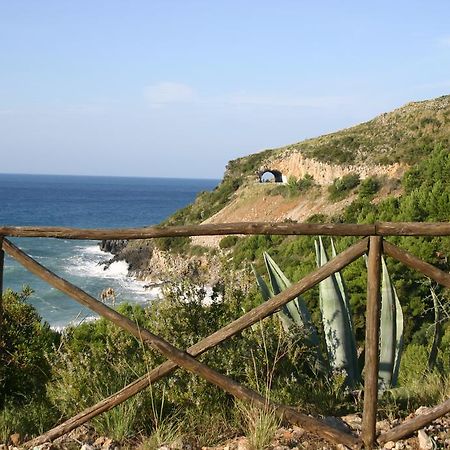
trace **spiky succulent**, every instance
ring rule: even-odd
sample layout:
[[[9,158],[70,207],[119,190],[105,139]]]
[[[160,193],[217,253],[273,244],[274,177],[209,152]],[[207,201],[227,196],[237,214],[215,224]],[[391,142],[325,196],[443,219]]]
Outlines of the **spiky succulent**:
[[[340,272],[335,273],[319,283],[320,307],[322,318],[329,364],[331,370],[344,370],[347,375],[347,383],[351,386],[355,385],[360,379],[355,336],[351,317],[350,304],[343,278]],[[380,324],[380,367],[379,371],[380,389],[384,389],[395,385],[397,381],[403,342],[403,314],[398,297],[389,275],[386,264],[383,258],[382,265],[382,279],[381,294],[382,300]],[[304,329],[306,337],[311,344],[316,346],[320,356],[318,334],[311,320],[311,316],[303,299],[300,295],[287,304],[279,313],[284,328],[287,332],[295,325]],[[255,272],[258,284],[265,301],[290,286],[290,282],[278,266],[268,254],[264,252],[264,258],[270,282],[270,289],[262,277]],[[321,237],[315,242],[316,252],[316,260],[319,267],[327,263],[329,259]],[[336,249],[331,238],[331,256],[336,257]]]

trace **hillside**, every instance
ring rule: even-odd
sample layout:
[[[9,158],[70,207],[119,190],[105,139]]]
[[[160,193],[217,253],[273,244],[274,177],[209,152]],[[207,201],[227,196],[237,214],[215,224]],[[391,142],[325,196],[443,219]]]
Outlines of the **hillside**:
[[[391,112],[382,114],[371,120],[353,127],[279,148],[269,149],[230,161],[227,165],[223,180],[213,192],[200,194],[193,204],[177,212],[166,221],[167,224],[196,223],[207,220],[220,211],[227,205],[239,198],[247,199],[251,197],[256,185],[261,186],[258,176],[266,170],[281,172],[285,183],[291,176],[300,179],[309,173],[319,187],[331,185],[337,178],[354,173],[359,174],[361,179],[373,176],[383,177],[384,181],[400,179],[407,168],[421,160],[438,143],[446,145],[450,142],[450,94],[432,100],[410,103]],[[324,207],[323,193],[315,196],[317,203]],[[261,213],[261,218],[256,214],[251,220],[273,219]],[[294,214],[293,220],[302,220],[306,217]],[[261,190],[263,196],[271,189],[264,186]],[[229,219],[240,220],[238,215],[232,217],[226,215]],[[298,205],[292,205],[293,210]]]
[[[248,221],[277,221],[292,220],[301,222],[317,216],[333,218],[343,211],[357,199],[360,191],[368,189],[373,196],[370,201],[375,204],[388,197],[399,197],[402,193],[401,180],[405,172],[429,154],[436,144],[448,145],[450,140],[450,95],[430,100],[410,103],[391,112],[385,113],[367,122],[336,132],[283,147],[263,151],[230,161],[227,165],[223,180],[214,191],[201,193],[192,204],[176,212],[163,223],[167,225]],[[128,260],[131,273],[150,280],[161,279],[160,275],[170,267],[170,271],[177,271],[188,264],[180,261],[161,264],[165,259],[160,251],[182,252],[186,254],[191,252],[188,239],[162,239],[157,241],[157,248],[148,242],[136,241],[128,245],[116,258]],[[195,253],[202,253],[198,246],[218,248],[220,237],[194,237],[190,242],[195,245]],[[284,182],[260,183],[260,176],[267,170],[275,174]]]

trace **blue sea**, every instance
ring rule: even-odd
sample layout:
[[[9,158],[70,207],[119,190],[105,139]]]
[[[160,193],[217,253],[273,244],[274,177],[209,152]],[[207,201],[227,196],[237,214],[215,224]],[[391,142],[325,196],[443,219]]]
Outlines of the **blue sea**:
[[[174,212],[192,202],[199,192],[212,190],[220,180],[75,176],[0,174],[0,225],[21,226],[31,225],[94,228],[108,228],[139,227],[157,224]],[[85,241],[39,238],[12,238],[14,243],[39,262],[62,277],[77,285],[97,299],[104,288],[111,287],[116,291],[117,303],[126,301],[143,304],[152,300],[156,295],[154,290],[149,290],[143,282],[127,276],[127,264],[123,262],[114,262],[106,270],[102,263],[111,258],[111,254],[100,251],[98,241]],[[94,314],[36,277],[10,258],[5,258],[4,289],[21,290],[24,285],[30,286],[34,292],[29,301],[34,305],[42,318],[55,328],[60,328],[94,318]]]

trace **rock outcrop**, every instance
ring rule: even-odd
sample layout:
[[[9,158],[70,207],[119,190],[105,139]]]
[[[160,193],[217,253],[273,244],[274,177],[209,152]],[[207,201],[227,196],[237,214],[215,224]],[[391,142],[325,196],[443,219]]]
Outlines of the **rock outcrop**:
[[[344,164],[346,165],[332,164],[307,157],[300,151],[291,151],[274,159],[265,165],[282,173],[283,176],[287,181],[291,175],[298,179],[302,178],[306,175],[311,175],[316,183],[320,185],[331,185],[335,179],[353,173],[359,174],[360,178],[364,179],[370,176],[385,176],[389,178],[393,178],[400,179],[408,167],[406,164],[396,163],[389,165],[385,165],[375,164],[371,165],[365,164]]]

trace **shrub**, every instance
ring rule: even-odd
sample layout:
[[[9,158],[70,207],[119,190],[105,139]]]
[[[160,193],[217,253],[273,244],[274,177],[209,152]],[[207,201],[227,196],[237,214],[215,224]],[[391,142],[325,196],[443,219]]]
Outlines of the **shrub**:
[[[48,395],[50,400],[61,412],[63,416],[68,417],[114,393],[145,372],[159,361],[152,352],[144,352],[141,342],[130,334],[104,318],[93,322],[66,329],[57,353],[52,358],[54,381],[48,385]],[[142,429],[151,421],[150,395],[144,392],[108,412],[93,419],[93,424],[98,433],[107,435],[115,439],[122,439]],[[145,311],[141,307],[124,304],[118,307],[119,312],[130,318],[141,327],[148,327]]]
[[[380,188],[380,182],[377,177],[371,176],[362,181],[359,187],[358,192],[359,196],[362,197],[369,197],[375,194]]]
[[[226,236],[220,240],[219,245],[220,248],[223,249],[227,249],[233,247],[237,242],[239,238],[237,237],[239,236],[232,235],[228,235],[230,236]]]
[[[57,341],[59,335],[50,329],[49,324],[41,323],[41,319],[34,308],[26,301],[32,293],[30,288],[24,288],[20,294],[7,289],[3,297],[3,314],[0,325],[0,407],[4,406],[5,401],[21,404],[29,403],[32,398],[43,396],[46,382],[50,379],[51,368],[45,355],[52,352],[53,346]]]
[[[175,253],[181,253],[186,252],[189,247],[191,241],[191,237],[165,237],[159,238],[154,240],[156,246],[159,250],[166,251],[171,251]]]
[[[29,402],[24,404],[18,404],[11,401],[6,402],[0,412],[0,442],[6,443],[12,434],[18,433],[22,436],[29,436],[43,433],[55,424],[60,417],[57,409],[50,404],[46,399],[34,399]]]
[[[333,182],[333,184],[328,188],[330,200],[338,200],[343,198],[354,188],[359,185],[360,181],[359,175],[354,173],[350,173],[340,178],[336,178]]]
[[[290,176],[288,180],[287,186],[288,188],[289,196],[294,196],[299,194],[308,190],[315,185],[314,178],[309,174],[305,174],[303,178],[298,179],[294,176]]]

